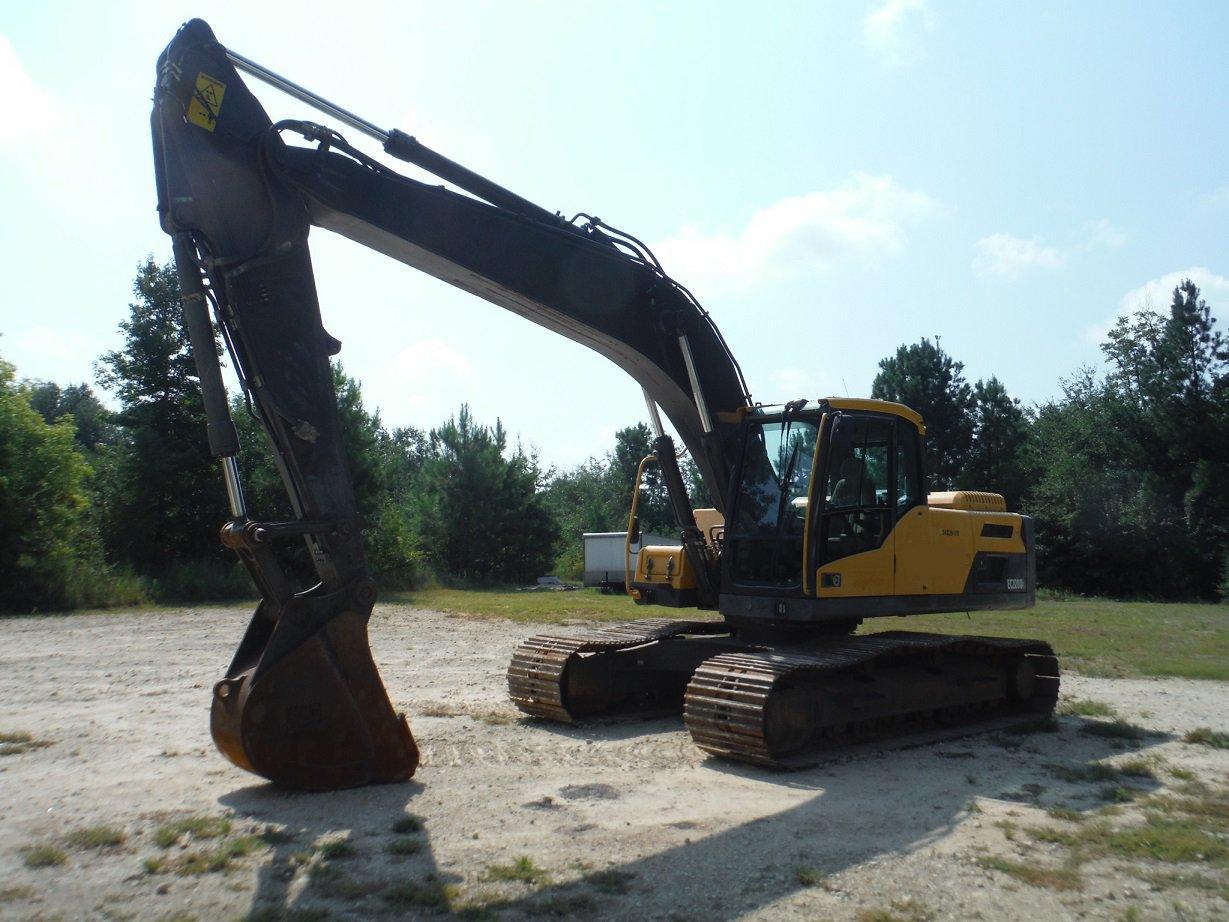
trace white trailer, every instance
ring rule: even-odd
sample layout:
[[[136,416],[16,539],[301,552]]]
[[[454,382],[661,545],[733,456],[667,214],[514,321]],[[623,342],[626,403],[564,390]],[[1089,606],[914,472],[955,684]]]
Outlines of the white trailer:
[[[584,545],[584,587],[610,586],[617,588],[624,587],[625,579],[625,550],[626,532],[609,532],[605,533],[584,533],[582,537]],[[643,545],[679,545],[679,540],[642,532],[640,545],[632,545],[631,568],[635,570],[639,547]]]

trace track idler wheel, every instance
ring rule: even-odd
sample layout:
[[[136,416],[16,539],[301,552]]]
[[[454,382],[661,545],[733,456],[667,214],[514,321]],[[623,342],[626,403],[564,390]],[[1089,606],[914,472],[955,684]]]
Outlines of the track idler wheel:
[[[216,746],[232,763],[285,788],[315,791],[403,781],[414,775],[419,755],[405,716],[394,712],[369,649],[367,626],[369,610],[345,610],[318,623],[333,601],[328,598],[295,598],[273,624],[258,610],[228,676],[214,686],[210,728]]]

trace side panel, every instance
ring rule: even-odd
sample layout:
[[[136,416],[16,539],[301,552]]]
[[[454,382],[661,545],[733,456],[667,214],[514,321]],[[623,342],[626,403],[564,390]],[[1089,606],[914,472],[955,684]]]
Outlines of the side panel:
[[[927,594],[947,594],[963,592],[974,557],[973,523],[968,518],[978,514],[920,506],[912,510],[898,522],[895,530],[897,558],[895,592],[902,595]]]

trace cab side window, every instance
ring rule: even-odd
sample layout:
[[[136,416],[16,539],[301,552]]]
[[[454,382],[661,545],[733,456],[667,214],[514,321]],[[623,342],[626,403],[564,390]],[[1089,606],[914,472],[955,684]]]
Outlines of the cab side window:
[[[911,509],[925,501],[922,490],[920,463],[921,449],[919,434],[916,427],[903,420],[897,419],[896,424],[895,506],[898,519]]]

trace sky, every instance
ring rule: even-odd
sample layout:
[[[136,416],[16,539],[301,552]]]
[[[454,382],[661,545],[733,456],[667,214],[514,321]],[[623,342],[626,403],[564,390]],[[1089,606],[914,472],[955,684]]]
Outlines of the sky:
[[[1015,5],[908,0],[833,3],[380,3],[214,3],[0,4],[0,270],[0,354],[25,377],[92,384],[95,358],[118,345],[137,266],[148,255],[169,260],[171,246],[157,224],[148,119],[156,58],[182,21],[201,15],[226,45],[380,125],[395,127],[552,211],[592,213],[648,242],[670,274],[697,294],[723,331],[760,402],[869,393],[878,361],[902,344],[937,335],[971,380],[996,376],[1027,405],[1058,397],[1062,379],[1101,359],[1098,345],[1117,316],[1147,305],[1164,310],[1179,279],[1193,277],[1218,316],[1229,319],[1229,3],[1039,3]],[[340,358],[387,425],[435,426],[466,402],[482,422],[498,418],[548,465],[568,467],[610,449],[617,429],[646,417],[639,387],[610,363],[574,343],[344,239],[316,229],[311,244],[325,327],[344,343]],[[325,119],[273,90],[248,82],[274,118]],[[379,147],[335,125],[372,155]]]

